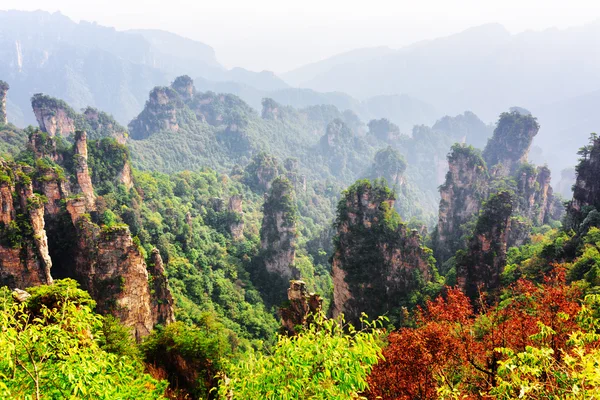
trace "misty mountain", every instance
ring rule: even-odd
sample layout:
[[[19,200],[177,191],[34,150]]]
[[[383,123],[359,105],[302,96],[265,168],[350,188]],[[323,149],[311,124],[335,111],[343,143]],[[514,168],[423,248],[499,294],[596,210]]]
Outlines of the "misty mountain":
[[[334,67],[345,64],[369,61],[387,55],[394,51],[390,48],[385,46],[366,48],[353,50],[339,54],[318,62],[312,63],[282,74],[281,77],[287,82],[294,86],[303,86],[307,82],[319,75],[325,73]]]
[[[586,143],[591,132],[599,132],[600,122],[600,89],[582,95],[566,99],[546,105],[534,110],[541,122],[540,139],[533,142],[543,150],[542,159],[552,167],[556,180],[559,176],[559,172],[566,168],[574,166],[576,162],[576,153],[579,147]]]
[[[121,32],[109,27],[83,21],[78,24],[60,13],[8,11],[0,11],[0,76],[12,86],[10,101],[8,105],[12,122],[20,126],[36,122],[30,111],[30,97],[34,94],[40,92],[64,99],[77,109],[92,106],[106,110],[122,123],[127,123],[142,109],[149,92],[154,86],[167,84],[177,76],[182,74],[199,75],[217,81],[238,81],[265,90],[286,89],[287,84],[270,72],[256,73],[239,68],[227,71],[216,59],[214,50],[210,46],[167,32],[156,30],[134,30]]]
[[[418,99],[405,95],[397,95],[377,96],[361,101],[342,92],[330,92],[322,93],[310,89],[296,88],[288,88],[277,90],[260,90],[252,86],[238,82],[229,81],[223,82],[216,82],[201,78],[195,78],[196,88],[201,91],[211,91],[219,93],[231,93],[237,95],[256,110],[260,110],[262,99],[270,98],[283,105],[299,108],[325,104],[332,105],[341,110],[350,110],[357,114],[363,122],[373,119],[386,118],[398,125],[402,132],[411,133],[413,125],[432,125],[441,114],[431,105]]]
[[[499,110],[518,104],[532,108],[551,102],[579,95],[600,88],[600,22],[564,30],[553,29],[537,32],[530,31],[512,35],[501,25],[493,24],[476,27],[451,36],[422,42],[376,57],[341,63],[326,60],[320,63],[321,68],[314,64],[300,69],[314,71],[313,77],[305,81],[303,86],[318,91],[342,91],[359,98],[364,98],[376,95],[405,93],[423,99],[446,113],[456,113],[468,108],[487,120],[492,120]]]

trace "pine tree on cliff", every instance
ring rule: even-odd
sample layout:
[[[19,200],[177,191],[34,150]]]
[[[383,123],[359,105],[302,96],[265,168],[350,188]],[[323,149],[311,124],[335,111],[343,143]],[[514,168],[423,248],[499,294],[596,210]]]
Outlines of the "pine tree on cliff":
[[[419,235],[415,231],[409,232],[394,209],[395,195],[382,181],[359,180],[345,191],[338,205],[335,227],[337,231],[334,241],[334,254],[332,258],[332,269],[334,284],[334,296],[333,315],[344,313],[349,321],[356,322],[364,311],[371,317],[389,314],[395,322],[399,317],[401,307],[413,305],[418,301],[426,283],[434,277],[435,272],[431,262],[431,251],[421,246]]]

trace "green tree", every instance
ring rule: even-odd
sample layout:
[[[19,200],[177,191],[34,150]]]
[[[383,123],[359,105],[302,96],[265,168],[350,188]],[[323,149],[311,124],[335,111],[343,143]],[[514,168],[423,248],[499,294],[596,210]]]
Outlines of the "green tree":
[[[9,399],[141,399],[161,399],[166,386],[166,382],[160,382],[145,374],[143,365],[129,355],[119,355],[103,351],[100,345],[103,339],[102,322],[103,318],[92,311],[95,303],[86,292],[79,289],[74,280],[58,280],[52,285],[44,285],[29,289],[32,296],[22,303],[13,300],[8,288],[0,288],[0,347],[4,353],[0,361],[0,398]]]
[[[344,325],[344,320],[326,320],[321,314],[315,323],[295,337],[280,336],[272,355],[250,353],[246,359],[236,364],[231,364],[224,382],[219,389],[219,393],[222,398],[246,399],[275,399],[279,400],[296,399],[353,399],[368,388],[367,378],[372,368],[382,358],[380,341],[382,332],[379,328],[383,320],[379,319],[369,324],[366,320],[361,321],[366,328],[357,332],[352,325]]]

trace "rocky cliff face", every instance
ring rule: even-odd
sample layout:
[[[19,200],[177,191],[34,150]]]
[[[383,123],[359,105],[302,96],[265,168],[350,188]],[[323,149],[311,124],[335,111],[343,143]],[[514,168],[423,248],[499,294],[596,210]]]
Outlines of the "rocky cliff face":
[[[39,126],[41,130],[53,136],[59,135],[66,137],[74,134],[76,129],[75,123],[76,115],[75,111],[64,102],[41,94],[37,94],[32,97],[32,108]]]
[[[511,226],[511,216],[515,199],[509,191],[500,191],[489,198],[480,212],[475,229],[468,245],[468,249],[457,254],[457,276],[458,284],[473,301],[478,298],[480,292],[492,291],[500,286],[500,276],[506,263],[506,252]]]
[[[419,288],[420,282],[428,282],[433,276],[433,266],[429,263],[429,251],[421,246],[420,238],[417,232],[410,232],[394,210],[394,195],[388,187],[374,185],[368,181],[358,181],[345,192],[338,206],[338,214],[336,222],[337,235],[334,239],[335,246],[332,261],[332,270],[334,285],[333,316],[345,313],[348,320],[356,322],[363,311],[372,316],[396,311],[405,304],[412,291]]]
[[[485,163],[476,149],[470,146],[454,145],[448,159],[449,170],[446,175],[445,183],[440,187],[440,202],[436,241],[436,259],[440,265],[453,256],[458,249],[464,248],[466,244],[462,238],[468,232],[464,225],[479,212],[482,201],[487,197],[488,175]]]
[[[134,334],[138,340],[150,333],[154,325],[155,318],[152,314],[152,299],[148,282],[149,277],[145,261],[137,247],[133,242],[129,230],[126,226],[106,227],[102,228],[90,221],[88,214],[81,212],[85,210],[85,202],[78,199],[68,201],[67,206],[76,229],[77,245],[74,257],[74,264],[71,272],[73,276],[81,285],[97,302],[97,311],[104,314],[111,314],[117,317],[127,326],[131,327]]]
[[[0,223],[6,228],[0,230],[0,283],[15,287],[24,287],[52,282],[51,267],[61,277],[75,278],[97,302],[99,312],[113,314],[129,327],[138,339],[148,334],[156,323],[166,324],[173,321],[173,299],[169,291],[160,254],[153,252],[150,266],[146,265],[143,255],[134,242],[127,226],[118,224],[100,226],[92,220],[96,212],[96,198],[87,166],[88,149],[85,132],[77,132],[72,152],[73,158],[68,170],[50,161],[56,152],[56,147],[37,134],[32,135],[29,146],[36,158],[36,168],[24,167],[6,163],[0,164]],[[69,174],[75,190],[79,195],[71,195],[69,185]],[[54,234],[49,242],[46,232],[46,228]]]
[[[22,167],[16,164],[0,161],[0,198],[1,202],[0,223],[0,273],[0,285],[6,285],[12,288],[52,283],[52,277],[50,273],[52,265],[48,250],[48,243],[45,229],[44,212],[44,197],[34,193],[30,177]]]
[[[0,81],[0,125],[8,124],[7,113],[6,105],[7,101],[7,94],[10,87],[7,83],[1,80]]]
[[[527,156],[533,139],[537,134],[540,127],[536,120],[533,116],[522,114],[516,111],[502,113],[496,128],[483,153],[483,156],[489,169],[497,176],[507,176],[515,172],[519,165],[527,161]]]
[[[281,317],[282,329],[285,333],[291,336],[295,335],[299,327],[306,327],[311,321],[311,316],[322,311],[322,307],[323,299],[317,294],[309,293],[304,282],[298,280],[290,281],[290,286],[288,290],[288,305],[280,309],[279,312]]]
[[[297,212],[292,185],[287,179],[279,177],[274,180],[263,207],[263,219],[260,233],[265,269],[269,272],[287,280],[298,277],[298,272],[294,265],[296,249],[296,228]]]

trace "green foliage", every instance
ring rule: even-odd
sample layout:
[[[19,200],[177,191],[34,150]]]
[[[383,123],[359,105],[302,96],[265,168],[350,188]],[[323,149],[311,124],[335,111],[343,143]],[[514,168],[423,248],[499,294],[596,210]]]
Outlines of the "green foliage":
[[[106,137],[96,141],[88,141],[88,166],[93,183],[97,191],[101,194],[110,191],[111,184],[115,184],[129,159],[129,151],[127,147],[118,143],[115,139]]]
[[[6,356],[0,359],[0,398],[56,399],[73,398],[90,399],[161,399],[167,383],[157,381],[145,374],[142,364],[127,355],[120,356],[103,351],[100,346],[102,335],[102,317],[91,312],[94,304],[87,293],[77,288],[75,281],[56,281],[54,285],[30,288],[31,296],[25,303],[15,303],[6,289],[0,289],[0,324],[3,328],[0,332],[0,346]]]
[[[327,320],[322,316],[318,316],[315,323],[294,337],[280,336],[278,342],[271,355],[250,353],[247,358],[237,363],[230,363],[227,369],[227,377],[219,389],[221,398],[250,399],[348,399],[356,398],[368,388],[367,377],[373,366],[382,357],[380,340],[382,333],[379,329],[383,320],[378,320],[371,323],[364,321],[364,329],[358,332],[350,325],[344,325],[344,320]]]
[[[222,370],[224,361],[231,358],[238,344],[235,334],[216,321],[210,313],[204,313],[196,326],[189,326],[181,322],[177,322],[170,324],[162,330],[156,330],[142,342],[142,351],[146,361],[156,367],[164,369],[171,378],[172,382],[179,381],[179,388],[185,389],[197,398],[206,398],[211,388],[215,387],[218,383],[216,375]]]

